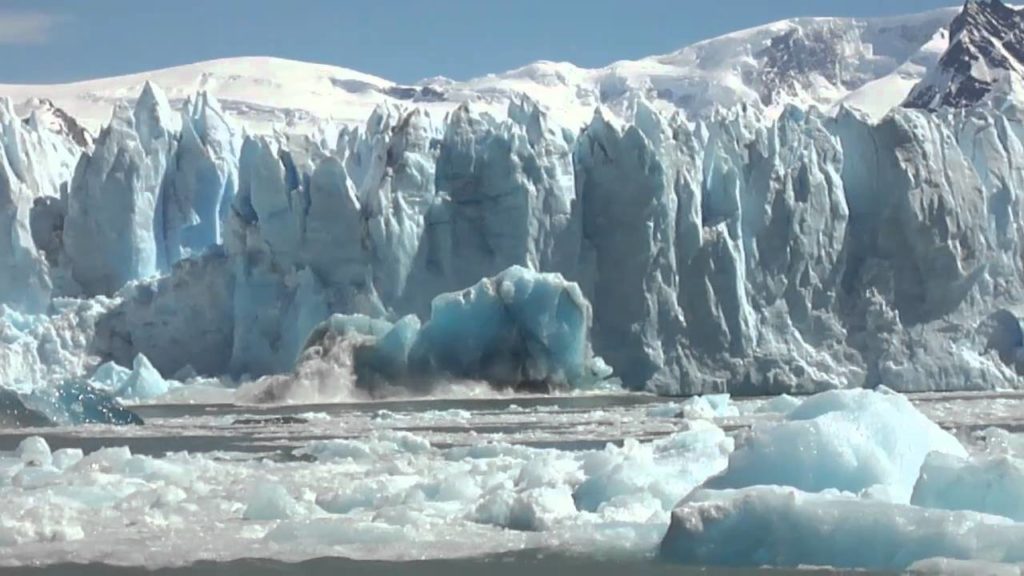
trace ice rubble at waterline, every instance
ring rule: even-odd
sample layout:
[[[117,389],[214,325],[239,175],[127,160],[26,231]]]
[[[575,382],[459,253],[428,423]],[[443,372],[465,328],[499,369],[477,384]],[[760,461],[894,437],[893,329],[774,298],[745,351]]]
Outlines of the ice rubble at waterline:
[[[126,448],[106,448],[83,455],[78,449],[51,450],[44,440],[29,437],[14,453],[0,453],[0,481],[9,507],[0,521],[1,564],[16,565],[29,561],[60,562],[62,558],[151,566],[186,563],[205,558],[271,557],[297,560],[329,554],[363,558],[406,559],[421,557],[453,557],[543,547],[585,551],[596,545],[610,545],[625,553],[651,554],[664,530],[672,503],[722,466],[733,443],[721,429],[707,421],[694,422],[661,439],[583,451],[537,448],[494,441],[437,447],[420,435],[388,428],[382,420],[375,431],[357,438],[308,441],[283,460],[242,454],[180,453],[157,456],[136,455]],[[159,547],[140,546],[140,540],[157,537],[165,544]],[[479,544],[467,551],[467,540]]]
[[[833,391],[803,399],[796,407],[773,407],[766,401],[735,403],[718,397],[704,401],[721,415],[685,420],[639,407],[616,417],[671,422],[675,431],[661,437],[593,449],[537,448],[470,434],[453,444],[432,442],[429,432],[400,430],[407,424],[430,430],[442,422],[471,422],[482,415],[469,411],[397,414],[372,419],[370,433],[348,438],[304,441],[285,458],[226,453],[134,454],[126,448],[106,448],[86,454],[74,449],[53,450],[40,438],[27,438],[16,452],[0,454],[0,480],[11,511],[0,522],[4,563],[106,560],[125,564],[157,566],[207,559],[262,557],[295,560],[326,555],[390,559],[463,556],[468,538],[477,543],[471,555],[542,547],[579,554],[659,555],[664,561],[703,565],[758,566],[828,565],[837,567],[894,570],[980,562],[1005,568],[1020,561],[1021,526],[1011,505],[1018,486],[1004,470],[1021,468],[1020,461],[994,447],[968,453],[958,440],[926,418],[904,396],[885,391]],[[727,433],[718,425],[738,417],[753,417],[751,430]],[[160,537],[168,545],[155,549],[140,545],[140,538]],[[779,469],[797,471],[780,479]]]

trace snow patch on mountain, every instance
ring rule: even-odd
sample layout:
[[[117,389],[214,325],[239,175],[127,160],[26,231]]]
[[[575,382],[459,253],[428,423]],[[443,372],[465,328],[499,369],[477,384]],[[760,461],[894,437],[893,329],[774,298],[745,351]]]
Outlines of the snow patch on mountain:
[[[133,101],[148,80],[165,88],[171,104],[178,105],[198,90],[216,94],[226,112],[242,123],[249,132],[269,134],[276,130],[319,135],[332,133],[339,125],[360,125],[379,104],[415,104],[440,119],[466,101],[498,117],[505,115],[507,103],[523,93],[548,108],[555,117],[574,130],[586,124],[599,104],[626,116],[632,101],[641,96],[665,113],[679,108],[690,116],[704,116],[716,108],[748,103],[774,116],[787,105],[830,108],[847,99],[850,106],[867,108],[877,118],[902,99],[928,67],[935,49],[932,42],[956,14],[956,9],[944,9],[901,17],[874,19],[830,18],[800,18],[782,21],[699,42],[669,54],[622,62],[591,70],[563,62],[539,61],[517,69],[463,81],[435,77],[407,86],[345,68],[266,57],[228,58],[136,74],[58,85],[0,85],[0,94],[19,102],[48,98],[95,133],[108,119],[110,110],[118,100]],[[876,95],[883,86],[884,99],[872,100],[856,93],[866,90]]]

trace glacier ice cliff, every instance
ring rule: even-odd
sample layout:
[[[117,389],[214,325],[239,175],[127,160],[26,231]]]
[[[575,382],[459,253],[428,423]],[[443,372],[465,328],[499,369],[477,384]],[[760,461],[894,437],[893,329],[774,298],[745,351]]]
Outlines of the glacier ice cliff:
[[[116,106],[110,123],[97,137],[93,150],[83,154],[73,175],[62,227],[62,245],[71,275],[83,296],[112,295],[128,282],[166,273],[178,260],[222,243],[222,226],[237,186],[239,137],[213,97],[201,92],[186,103],[176,123],[169,102],[159,88],[147,83],[133,110],[123,103]]]
[[[0,97],[0,270],[0,302],[31,312],[40,312],[46,310],[53,288],[49,264],[43,251],[38,249],[32,222],[33,204],[42,197],[59,198],[64,193],[78,155],[77,146],[69,140],[42,127],[36,114],[24,121],[15,114],[11,101]]]
[[[625,123],[599,110],[579,134],[564,129],[542,107],[525,98],[513,101],[501,120],[463,105],[441,120],[420,109],[379,107],[361,129],[344,128],[335,142],[296,136],[242,136],[209,95],[199,94],[176,119],[158,88],[147,85],[134,110],[120,107],[91,152],[83,155],[64,195],[50,188],[34,194],[30,234],[0,251],[0,257],[35,263],[40,290],[31,291],[38,312],[51,295],[117,295],[96,323],[89,353],[128,367],[141,353],[166,377],[183,370],[246,379],[291,372],[312,330],[333,314],[362,315],[394,324],[410,314],[425,324],[436,296],[466,289],[513,266],[563,276],[592,304],[592,347],[628,388],[668,393],[788,393],[883,385],[899,391],[1013,388],[1020,385],[1017,341],[1023,280],[1024,174],[1015,161],[1023,152],[1024,121],[1013,105],[933,112],[898,108],[878,122],[842,108],[834,117],[790,107],[774,120],[747,106],[724,109],[696,122],[664,114],[637,98]]]

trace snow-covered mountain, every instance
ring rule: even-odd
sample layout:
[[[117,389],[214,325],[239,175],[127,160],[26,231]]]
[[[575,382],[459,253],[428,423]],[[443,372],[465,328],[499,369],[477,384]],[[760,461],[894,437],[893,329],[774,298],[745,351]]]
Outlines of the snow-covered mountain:
[[[915,87],[905,103],[908,107],[934,109],[942,107],[963,108],[973,106],[986,99],[1020,99],[1024,92],[1024,9],[1011,7],[997,0],[970,0],[950,25],[950,39],[948,48],[926,77]]]
[[[47,98],[93,131],[109,121],[112,107],[118,100],[134,101],[147,79],[162,87],[175,107],[200,89],[215,94],[225,109],[254,132],[268,133],[275,127],[291,131],[314,132],[344,124],[362,124],[376,106],[383,103],[413,103],[441,116],[466,100],[498,116],[504,115],[510,97],[523,92],[547,107],[564,125],[577,128],[588,122],[598,104],[620,112],[639,94],[665,110],[680,109],[697,116],[715,107],[749,103],[776,115],[787,104],[833,108],[842,101],[879,116],[902,101],[947,46],[945,28],[957,13],[953,8],[900,17],[879,19],[805,18],[786,20],[700,42],[670,53],[588,70],[569,63],[541,61],[510,71],[464,81],[434,78],[408,86],[345,68],[264,57],[224,59],[117,77],[58,85],[0,85],[0,96],[8,96],[18,105],[35,98]]]

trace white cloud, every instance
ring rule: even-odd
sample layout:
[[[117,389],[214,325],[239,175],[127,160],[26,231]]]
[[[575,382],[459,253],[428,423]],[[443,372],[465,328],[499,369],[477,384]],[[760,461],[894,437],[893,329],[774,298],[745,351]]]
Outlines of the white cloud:
[[[11,45],[42,44],[49,40],[56,25],[62,18],[57,15],[39,12],[22,12],[0,11],[0,45]]]

